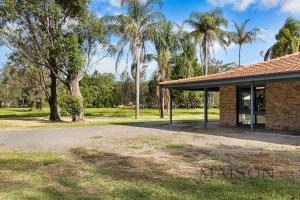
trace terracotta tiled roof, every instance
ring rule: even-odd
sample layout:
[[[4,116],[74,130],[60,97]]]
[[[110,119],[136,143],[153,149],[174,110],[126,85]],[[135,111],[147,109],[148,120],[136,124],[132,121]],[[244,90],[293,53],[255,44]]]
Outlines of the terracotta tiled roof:
[[[159,83],[162,85],[184,83],[203,81],[209,81],[213,80],[226,79],[253,76],[268,75],[277,74],[279,73],[300,72],[300,52],[293,54],[273,59],[268,61],[260,62],[259,63],[246,66],[238,68],[224,72],[205,76],[200,76],[189,78],[176,80],[172,80]]]

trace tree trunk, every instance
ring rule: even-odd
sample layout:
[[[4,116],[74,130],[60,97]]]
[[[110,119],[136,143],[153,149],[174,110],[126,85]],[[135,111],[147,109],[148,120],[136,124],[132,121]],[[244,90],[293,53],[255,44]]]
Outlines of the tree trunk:
[[[240,67],[241,63],[241,45],[239,45],[239,58],[238,67]]]
[[[168,89],[166,90],[165,91],[164,97],[164,101],[166,112],[166,114],[167,112],[169,117],[170,115],[170,90]]]
[[[77,96],[82,99],[83,99],[80,89],[79,83],[80,82],[76,79],[70,81],[70,91],[72,95],[73,96]],[[82,110],[80,114],[78,115],[73,116],[72,121],[77,122],[81,120],[84,120],[83,103],[83,102],[82,100],[81,105]]]
[[[139,107],[140,109],[140,47],[137,45],[136,44],[135,50],[135,54],[134,58],[135,56],[136,70],[135,78],[136,94],[136,98],[135,115],[135,119],[138,119],[140,114]]]
[[[205,43],[205,75],[208,75],[208,49],[207,40]]]
[[[50,120],[53,121],[60,121],[60,118],[58,110],[57,92],[57,79],[56,74],[51,71],[50,73],[51,81],[51,87],[50,85],[51,94],[49,99],[50,113]]]
[[[38,110],[42,110],[43,108],[42,98],[41,100],[39,97],[38,101],[35,102],[35,109]]]

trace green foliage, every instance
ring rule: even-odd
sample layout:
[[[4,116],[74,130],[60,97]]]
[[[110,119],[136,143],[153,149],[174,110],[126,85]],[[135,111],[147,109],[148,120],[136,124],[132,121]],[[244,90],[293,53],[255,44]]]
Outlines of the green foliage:
[[[201,68],[201,67],[197,62],[196,56],[191,49],[190,53],[192,54],[185,54],[183,53],[174,57],[173,70],[172,69],[171,79],[173,80],[191,77],[195,76],[199,76],[203,74]],[[202,102],[202,93],[198,92],[188,91],[174,91],[173,93],[173,97],[175,105],[181,108],[191,108],[200,107]]]
[[[30,67],[19,66],[15,63],[11,61],[5,65],[0,72],[0,100],[3,107],[23,107],[38,108],[38,109],[42,108],[44,97],[43,85],[40,81],[38,73]]]
[[[257,35],[260,31],[260,29],[256,28],[254,28],[248,31],[246,31],[246,26],[249,22],[250,21],[249,19],[245,21],[240,25],[238,24],[234,21],[233,22],[235,28],[235,32],[231,32],[229,33],[230,41],[239,46],[239,62],[238,64],[240,67],[241,63],[241,50],[242,46],[248,43],[252,43],[254,41],[258,39],[257,36]]]
[[[96,71],[91,75],[85,75],[85,77],[81,80],[80,85],[82,93],[85,98],[84,99],[84,103],[85,107],[95,108],[108,107],[113,107],[118,105],[117,97],[118,93],[116,91],[116,86],[117,84],[114,75],[110,73],[106,73],[102,74]],[[120,95],[125,95],[125,93],[120,93]]]
[[[87,9],[89,1],[90,0],[71,0],[73,1],[67,0],[56,0],[55,2],[61,6],[63,10],[67,11],[71,17],[76,17],[81,16],[85,14],[86,14]]]
[[[293,18],[288,18],[285,22],[284,26],[280,29],[277,35],[275,36],[276,42],[273,46],[269,48],[265,54],[265,60],[266,60],[294,53],[299,52],[300,48],[300,21]]]
[[[59,106],[61,110],[61,114],[66,114],[66,113],[70,114],[73,118],[77,115],[79,115],[82,111],[83,110],[82,105],[82,98],[80,98],[80,97],[67,94],[60,96],[58,100]]]
[[[220,28],[223,26],[227,27],[227,20],[223,16],[222,10],[216,9],[209,12],[192,12],[188,20],[185,22],[190,25],[194,30],[190,33],[193,37],[195,42],[199,45],[200,51],[200,56],[204,65],[204,69],[203,67],[204,74],[208,75],[208,62],[211,55],[211,51],[213,50],[215,42],[217,42],[221,47],[225,49],[228,45],[228,33]]]
[[[91,108],[114,107],[120,105],[126,106],[130,104],[135,102],[135,87],[134,80],[130,77],[128,72],[123,72],[121,75],[120,80],[116,80],[115,76],[110,73],[106,73],[102,74],[96,71],[91,75],[86,75],[80,83],[81,90],[84,97],[84,103],[85,107]],[[141,90],[140,101],[142,107],[156,107],[156,95],[155,97],[156,90],[155,85],[153,81],[141,81]]]
[[[76,77],[81,70],[84,64],[84,59],[80,49],[79,39],[77,35],[75,34],[70,33],[66,35],[66,57],[68,69],[67,69],[69,76],[73,76],[72,75]]]
[[[57,113],[57,79],[60,79],[62,83],[69,87],[70,83],[75,80],[79,80],[80,73],[84,71],[82,62],[81,49],[77,43],[80,42],[74,37],[66,37],[70,33],[74,33],[71,24],[80,24],[80,18],[88,12],[88,0],[76,0],[72,1],[62,0],[21,0],[5,0],[0,2],[0,39],[2,43],[10,48],[15,53],[22,57],[22,64],[28,65],[39,70],[42,69],[43,72],[42,77],[51,77],[51,84],[44,84],[49,87],[43,90],[49,92],[45,95],[51,108],[50,120],[56,120],[60,119]]]
[[[156,3],[162,2],[158,0],[149,0],[143,1],[133,0],[123,0],[122,4],[126,9],[126,15],[108,16],[103,18],[103,21],[105,21],[110,31],[120,37],[119,41],[117,43],[117,52],[116,68],[117,68],[123,55],[125,50],[128,50],[132,56],[132,60],[131,65],[135,71],[134,75],[136,86],[136,102],[135,100],[136,118],[140,117],[139,116],[139,112],[140,102],[139,103],[141,73],[142,63],[146,62],[147,53],[146,52],[148,47],[147,42],[152,41],[160,32],[160,27],[161,23],[165,19],[163,14],[159,12],[154,12],[153,9]]]
[[[123,95],[118,95],[119,98],[118,98],[120,105],[124,105],[125,106],[129,104],[130,102],[134,102],[134,95],[135,97],[134,90],[134,80],[130,77],[128,72],[124,71],[121,75],[120,77],[120,81],[118,81],[117,86],[117,93]]]

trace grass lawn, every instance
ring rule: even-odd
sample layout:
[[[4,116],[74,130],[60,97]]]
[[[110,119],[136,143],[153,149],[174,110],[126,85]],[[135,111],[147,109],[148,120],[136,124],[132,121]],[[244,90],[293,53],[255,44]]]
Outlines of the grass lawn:
[[[138,200],[142,199],[155,200],[174,200],[191,199],[224,200],[257,199],[288,200],[300,198],[300,181],[293,178],[288,179],[280,178],[261,177],[235,178],[224,178],[220,177],[210,178],[204,178],[177,176],[168,173],[170,166],[166,163],[154,163],[152,159],[121,156],[117,154],[100,152],[101,151],[78,148],[72,150],[69,156],[51,152],[36,153],[20,152],[2,153],[0,156],[0,199],[63,199],[119,199]],[[106,161],[111,161],[105,165],[101,164]]]
[[[146,122],[159,123],[168,123],[168,119],[167,114],[164,119],[159,119],[159,113],[158,109],[140,109],[141,116],[139,120],[134,120],[134,109],[124,108],[89,108],[85,109],[85,121],[77,123],[72,123],[70,119],[66,118],[61,122],[57,122],[53,123],[48,120],[49,113],[49,109],[40,110],[32,110],[25,108],[17,108],[5,109],[1,108],[0,111],[0,128],[29,128],[52,127],[79,126],[88,126],[108,124],[131,123],[142,123]],[[173,118],[174,122],[200,122],[203,118],[203,109],[173,109]],[[219,109],[209,109],[209,120],[219,120]]]
[[[42,110],[33,110],[26,108],[12,108],[8,109],[4,108],[0,108],[0,119],[3,118],[12,118],[39,117],[48,117],[49,115],[49,109],[46,108]],[[86,108],[85,111],[85,116],[106,117],[134,117],[135,114],[134,109],[130,108]],[[178,115],[198,115],[203,114],[203,109],[174,109],[173,112],[175,116]],[[140,115],[143,116],[159,116],[159,112],[158,109],[141,109],[140,111]],[[212,115],[218,115],[219,113],[219,109],[209,109],[209,113]]]

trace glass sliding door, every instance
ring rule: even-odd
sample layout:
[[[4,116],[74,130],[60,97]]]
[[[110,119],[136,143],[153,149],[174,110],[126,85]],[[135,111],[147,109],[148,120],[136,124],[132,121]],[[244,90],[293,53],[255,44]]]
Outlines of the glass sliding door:
[[[265,98],[265,87],[256,87],[255,92],[255,123],[258,125],[265,125],[266,121],[265,116],[266,103]]]
[[[250,87],[240,87],[238,90],[238,107],[237,105],[238,111],[238,124],[243,125],[250,125],[251,121],[251,98],[251,91]],[[255,123],[257,125],[264,125],[265,123],[265,87],[256,87],[255,90],[254,98],[255,109],[254,107]]]

